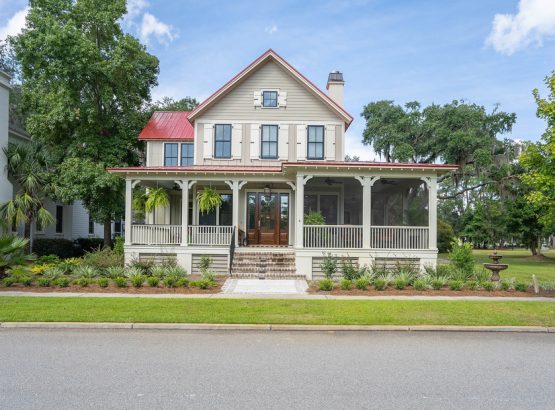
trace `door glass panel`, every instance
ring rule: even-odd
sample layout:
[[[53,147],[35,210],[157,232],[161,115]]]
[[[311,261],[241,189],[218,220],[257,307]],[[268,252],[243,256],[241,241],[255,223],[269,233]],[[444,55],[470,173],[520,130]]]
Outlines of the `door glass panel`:
[[[255,218],[256,198],[256,194],[254,193],[250,193],[248,194],[247,203],[247,229],[256,229]]]
[[[276,193],[269,196],[262,195],[261,193],[260,198],[260,208],[259,212],[260,218],[260,233],[273,233],[275,228],[276,210]]]
[[[335,195],[320,195],[320,211],[322,215],[325,219],[326,225],[335,225],[339,222],[337,221],[338,209],[338,197]]]
[[[288,194],[281,194],[280,197],[280,229],[281,233],[289,232],[288,231],[288,222],[289,214],[289,198]]]

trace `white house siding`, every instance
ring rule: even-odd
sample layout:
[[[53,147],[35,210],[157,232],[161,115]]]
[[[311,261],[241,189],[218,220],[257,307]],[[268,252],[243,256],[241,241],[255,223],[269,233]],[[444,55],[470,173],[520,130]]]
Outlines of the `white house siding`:
[[[2,151],[8,144],[9,103],[9,77],[2,72],[0,72],[0,203],[7,202],[12,198],[13,192],[13,187],[8,178],[6,166],[6,158]]]

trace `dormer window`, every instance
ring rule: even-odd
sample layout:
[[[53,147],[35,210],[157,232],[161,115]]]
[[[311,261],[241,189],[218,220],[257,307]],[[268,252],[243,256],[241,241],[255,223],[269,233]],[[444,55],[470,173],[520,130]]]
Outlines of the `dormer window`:
[[[262,93],[262,107],[269,108],[277,108],[278,106],[278,91],[274,90],[263,90]]]

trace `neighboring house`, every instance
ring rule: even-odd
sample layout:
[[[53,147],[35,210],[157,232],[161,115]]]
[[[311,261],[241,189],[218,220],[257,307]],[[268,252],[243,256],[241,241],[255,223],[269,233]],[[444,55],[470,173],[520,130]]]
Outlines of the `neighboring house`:
[[[36,238],[62,238],[72,240],[79,238],[103,238],[103,225],[92,222],[87,211],[83,206],[81,200],[69,205],[55,202],[47,199],[45,203],[45,208],[52,213],[56,221],[55,223],[46,227],[32,226]],[[31,142],[31,137],[26,131],[9,121],[9,106],[10,76],[0,71],[0,203],[10,201],[14,194],[14,186],[8,177],[6,165],[6,157],[2,151],[9,143],[18,144],[25,144]],[[113,222],[112,231],[115,235],[122,235],[122,221]],[[12,227],[11,231],[20,235],[24,234],[24,225]]]
[[[268,50],[191,112],[156,112],[138,137],[146,142],[146,166],[110,169],[126,180],[126,224],[125,251],[126,259],[175,259],[191,272],[198,273],[197,262],[203,254],[212,256],[216,270],[224,275],[232,265],[231,274],[239,276],[255,276],[266,271],[266,276],[290,276],[296,274],[311,278],[321,276],[321,260],[326,253],[364,265],[392,266],[399,263],[419,266],[435,265],[437,257],[436,234],[436,204],[437,176],[455,170],[456,166],[444,165],[359,162],[344,162],[345,131],[354,119],[343,108],[343,75],[337,71],[328,75],[327,95],[272,50]],[[139,185],[147,187],[165,187],[170,193],[170,206],[147,215],[144,221],[133,219],[131,205],[133,188]],[[208,214],[200,214],[195,198],[198,192],[209,186],[218,190],[223,200],[222,207]],[[325,217],[326,225],[306,225],[303,216],[312,211],[320,212]]]

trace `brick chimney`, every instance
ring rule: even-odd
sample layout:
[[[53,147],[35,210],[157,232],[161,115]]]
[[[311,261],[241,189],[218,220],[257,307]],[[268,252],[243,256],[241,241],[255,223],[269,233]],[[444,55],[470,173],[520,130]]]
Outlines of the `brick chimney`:
[[[330,73],[328,77],[328,80],[326,88],[328,91],[329,97],[336,102],[339,106],[343,107],[344,97],[344,85],[343,74],[337,70]]]

